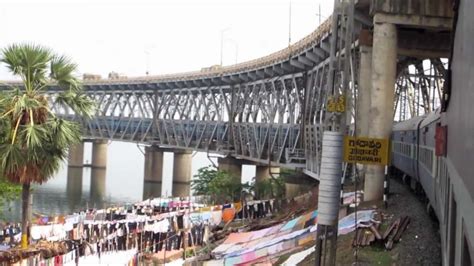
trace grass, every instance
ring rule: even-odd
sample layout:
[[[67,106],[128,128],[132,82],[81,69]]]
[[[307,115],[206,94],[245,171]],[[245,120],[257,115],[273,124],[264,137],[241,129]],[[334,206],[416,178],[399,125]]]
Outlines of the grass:
[[[390,266],[396,261],[390,252],[385,250],[384,246],[380,243],[374,243],[370,246],[364,247],[359,247],[357,250],[357,259],[358,265],[386,265]],[[352,265],[356,261],[355,254],[356,249],[352,247],[352,243],[355,233],[355,232],[349,233],[351,234],[343,235],[338,237],[338,246],[336,262],[337,265]],[[381,228],[382,233],[388,225],[382,223]]]

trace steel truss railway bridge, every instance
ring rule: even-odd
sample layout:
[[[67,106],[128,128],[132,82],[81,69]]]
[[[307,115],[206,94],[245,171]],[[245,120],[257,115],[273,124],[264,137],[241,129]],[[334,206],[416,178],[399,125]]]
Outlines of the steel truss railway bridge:
[[[448,1],[444,1],[350,0],[337,3],[334,14],[309,35],[287,48],[264,57],[235,65],[210,68],[199,71],[167,75],[130,78],[84,79],[84,87],[87,94],[97,102],[98,107],[96,115],[92,120],[82,121],[87,138],[138,143],[176,150],[190,150],[221,154],[259,164],[303,169],[305,173],[315,178],[319,178],[322,132],[328,128],[351,128],[354,120],[360,125],[358,134],[367,135],[370,112],[378,108],[378,104],[383,104],[388,111],[390,119],[401,120],[431,111],[438,106],[443,96],[444,77],[447,71],[447,60],[449,52],[452,17]],[[345,96],[345,113],[330,113],[327,109],[328,98],[337,99],[341,95]],[[385,79],[383,87],[371,88],[378,85],[377,77],[385,75],[397,77],[392,81]],[[71,111],[56,105],[55,112],[76,119]],[[376,98],[370,92],[385,89],[389,94],[384,99]],[[383,51],[395,47],[395,57],[386,56]],[[378,65],[389,65],[387,72],[378,73]],[[60,91],[54,85],[49,91],[52,97]]]

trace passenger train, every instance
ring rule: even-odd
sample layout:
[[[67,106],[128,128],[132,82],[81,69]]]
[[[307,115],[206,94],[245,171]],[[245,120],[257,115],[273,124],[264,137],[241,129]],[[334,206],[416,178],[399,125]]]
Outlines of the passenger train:
[[[441,238],[442,265],[473,265],[474,245],[474,106],[474,48],[472,44],[474,33],[474,17],[472,13],[474,9],[474,1],[456,0],[454,26],[454,34],[450,66],[447,75],[447,86],[444,91],[442,108],[433,113],[394,124],[392,136],[392,167],[401,172],[410,180],[412,187],[423,191],[429,201],[429,209],[433,210],[439,221],[439,230]]]
[[[403,180],[409,183],[412,189],[425,195],[428,200],[427,211],[435,214],[439,222],[442,248],[443,265],[472,265],[470,248],[473,242],[465,225],[472,224],[472,218],[464,212],[458,213],[453,179],[458,177],[449,170],[445,156],[446,148],[446,128],[441,121],[440,109],[435,112],[427,115],[413,118],[409,120],[397,123],[393,126],[392,139],[392,152],[391,161],[393,169],[403,175]],[[456,263],[456,247],[461,247],[464,256],[463,263]],[[466,206],[471,206],[471,212],[474,211],[474,205],[468,201]],[[462,220],[460,228],[456,225]],[[471,137],[474,138],[474,131]],[[458,246],[456,242],[460,242]]]

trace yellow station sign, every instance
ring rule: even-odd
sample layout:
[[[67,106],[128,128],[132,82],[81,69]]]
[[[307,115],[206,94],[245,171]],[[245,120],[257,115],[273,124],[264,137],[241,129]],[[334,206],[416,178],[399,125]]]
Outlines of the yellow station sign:
[[[372,164],[384,165],[388,165],[389,161],[389,139],[379,139],[359,137],[354,137],[346,136],[344,139],[344,161],[349,163]]]

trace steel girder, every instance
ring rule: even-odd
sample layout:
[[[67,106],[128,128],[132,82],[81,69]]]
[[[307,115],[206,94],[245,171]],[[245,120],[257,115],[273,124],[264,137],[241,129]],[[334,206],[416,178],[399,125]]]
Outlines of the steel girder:
[[[444,85],[447,66],[447,60],[443,61],[438,58],[432,59],[420,60],[410,59],[399,64],[398,71],[399,74],[397,79],[396,88],[394,118],[395,121],[401,121],[409,119],[416,116],[427,114],[434,111],[440,107]]]
[[[231,85],[217,86],[187,87],[179,89],[152,89],[136,87],[124,88],[97,87],[85,91],[97,104],[97,114],[90,120],[80,121],[84,127],[86,138],[107,139],[152,144],[170,148],[189,149],[224,154],[247,159],[262,163],[304,168],[306,163],[312,170],[317,171],[317,163],[312,162],[319,158],[321,131],[320,123],[323,113],[323,108],[326,96],[324,92],[328,66],[323,63],[309,71]],[[75,119],[73,111],[60,106],[52,106],[55,112],[71,119]],[[53,102],[55,93],[52,91],[50,98]]]

